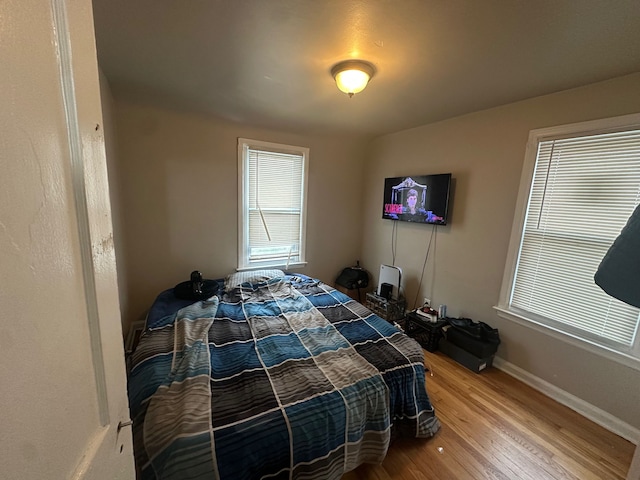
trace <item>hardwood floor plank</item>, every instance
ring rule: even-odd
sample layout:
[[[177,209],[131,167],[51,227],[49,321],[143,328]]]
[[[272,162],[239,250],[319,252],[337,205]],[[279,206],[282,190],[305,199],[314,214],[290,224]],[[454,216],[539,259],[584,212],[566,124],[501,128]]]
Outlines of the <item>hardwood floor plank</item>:
[[[425,361],[430,370],[427,379],[427,390],[443,427],[433,439],[399,439],[392,444],[382,465],[364,465],[344,476],[343,480],[540,480],[624,480],[635,448],[633,444],[610,432],[505,373],[493,368],[479,374],[469,371],[441,353],[425,352]]]

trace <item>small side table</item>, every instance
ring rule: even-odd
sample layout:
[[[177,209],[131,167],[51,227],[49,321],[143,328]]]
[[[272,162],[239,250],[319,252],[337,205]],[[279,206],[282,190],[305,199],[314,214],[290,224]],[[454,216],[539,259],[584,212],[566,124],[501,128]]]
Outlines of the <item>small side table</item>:
[[[438,350],[438,344],[443,335],[443,328],[447,323],[446,319],[441,319],[434,323],[412,311],[407,313],[405,321],[405,332],[419,343],[425,350],[432,352]]]

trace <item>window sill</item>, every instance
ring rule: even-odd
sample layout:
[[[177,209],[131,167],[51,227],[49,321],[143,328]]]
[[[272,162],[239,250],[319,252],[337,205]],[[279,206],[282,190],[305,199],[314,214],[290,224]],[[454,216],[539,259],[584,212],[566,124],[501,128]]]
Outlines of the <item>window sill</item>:
[[[239,272],[242,271],[260,270],[267,269],[280,269],[288,271],[294,268],[299,268],[307,266],[307,262],[295,262],[297,263],[281,264],[277,263],[273,264],[268,264],[254,265],[242,267],[239,267],[235,270]]]
[[[499,306],[492,307],[497,311],[498,316],[539,332],[566,343],[620,364],[634,369],[640,371],[640,359],[626,353],[615,350],[614,349],[565,332],[535,320],[516,313],[506,308]]]

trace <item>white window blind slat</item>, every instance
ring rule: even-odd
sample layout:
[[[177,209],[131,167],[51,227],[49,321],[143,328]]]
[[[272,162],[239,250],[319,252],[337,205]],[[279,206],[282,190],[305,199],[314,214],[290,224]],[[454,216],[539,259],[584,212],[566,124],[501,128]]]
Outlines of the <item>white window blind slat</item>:
[[[594,283],[593,276],[604,256],[640,200],[640,129],[571,138],[552,139],[539,142],[528,206],[509,305],[584,334],[585,338],[599,338],[627,347],[632,345],[638,326],[640,310],[609,296]]]

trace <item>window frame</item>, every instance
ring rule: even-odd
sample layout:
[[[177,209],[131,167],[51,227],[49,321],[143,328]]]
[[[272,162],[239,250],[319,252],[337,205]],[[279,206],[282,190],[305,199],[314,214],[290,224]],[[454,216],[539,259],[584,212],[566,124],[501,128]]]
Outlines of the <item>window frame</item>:
[[[622,349],[602,339],[584,333],[567,325],[544,318],[510,306],[511,295],[515,279],[530,195],[533,182],[539,143],[547,140],[576,137],[585,135],[606,133],[614,131],[633,130],[640,129],[640,113],[540,129],[530,130],[527,142],[524,161],[514,213],[514,217],[498,304],[494,308],[500,317],[548,335],[567,343],[638,370],[640,370],[640,326],[638,327],[633,344],[627,349]]]
[[[279,267],[287,269],[306,265],[306,244],[307,212],[309,147],[296,146],[243,138],[238,138],[238,250],[237,271]],[[248,163],[250,158],[246,153],[249,149],[288,154],[299,155],[303,158],[302,172],[300,226],[300,237],[299,260],[292,262],[285,261],[281,259],[251,262],[249,258],[249,197],[248,193],[249,175]]]

